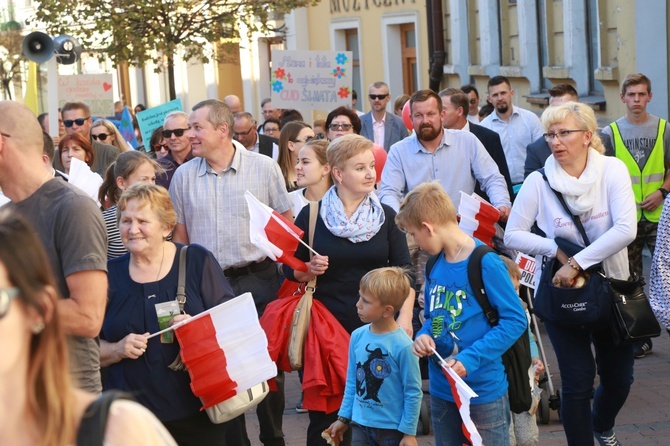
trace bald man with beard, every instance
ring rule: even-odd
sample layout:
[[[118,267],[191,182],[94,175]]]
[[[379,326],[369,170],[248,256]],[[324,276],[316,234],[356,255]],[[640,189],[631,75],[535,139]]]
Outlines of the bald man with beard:
[[[68,339],[71,373],[80,388],[96,393],[101,393],[98,335],[103,321],[107,295],[107,265],[106,258],[107,236],[102,216],[95,203],[81,191],[68,183],[53,177],[52,169],[43,162],[43,139],[41,129],[33,113],[24,105],[11,101],[0,101],[0,187],[5,195],[13,201],[5,206],[25,218],[39,236],[47,252],[61,298],[57,305],[56,310]]]

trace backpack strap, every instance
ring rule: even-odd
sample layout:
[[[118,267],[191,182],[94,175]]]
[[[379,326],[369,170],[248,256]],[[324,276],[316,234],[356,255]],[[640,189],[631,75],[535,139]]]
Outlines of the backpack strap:
[[[491,326],[497,325],[499,320],[498,313],[491,305],[488,299],[482,277],[482,260],[485,255],[490,252],[496,253],[493,249],[486,245],[480,245],[475,248],[470,257],[468,263],[468,280],[478,302]]]
[[[104,436],[110,407],[114,400],[124,397],[122,392],[114,391],[105,391],[85,409],[77,434],[76,446],[99,446],[103,444]]]
[[[176,299],[179,305],[180,313],[184,315],[184,308],[186,301],[185,285],[186,267],[186,254],[188,246],[183,246],[180,251],[179,264],[179,268],[178,283],[177,290]]]
[[[425,271],[425,280],[427,280],[428,279],[433,268],[439,257],[442,253],[438,253],[438,254],[431,256],[428,260],[426,264]]]

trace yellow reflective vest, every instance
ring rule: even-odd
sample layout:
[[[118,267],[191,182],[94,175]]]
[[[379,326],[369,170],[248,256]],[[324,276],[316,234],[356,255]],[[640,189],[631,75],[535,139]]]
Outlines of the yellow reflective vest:
[[[662,186],[665,177],[664,146],[664,133],[667,122],[663,119],[659,119],[659,123],[656,141],[650,153],[643,170],[641,172],[637,163],[624,143],[618,128],[615,122],[610,124],[613,136],[613,144],[616,157],[625,163],[631,176],[631,180],[637,208],[637,219],[639,222],[643,214],[649,222],[658,222],[662,212],[663,205],[658,206],[654,211],[649,211],[641,209],[641,202],[650,194],[658,190]]]

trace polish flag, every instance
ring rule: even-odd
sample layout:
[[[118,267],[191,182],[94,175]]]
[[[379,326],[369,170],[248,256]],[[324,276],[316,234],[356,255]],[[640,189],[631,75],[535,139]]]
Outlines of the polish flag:
[[[252,294],[246,293],[175,325],[175,332],[181,348],[181,357],[191,377],[191,390],[203,403],[203,410],[211,407],[276,376],[277,372],[276,366],[269,356],[267,338],[259,322]]]
[[[470,399],[478,396],[455,372],[442,361],[441,366],[443,372],[450,385],[452,394],[462,419],[463,426],[463,432],[465,436],[473,446],[483,446],[483,441],[470,415]]]
[[[245,198],[247,202],[250,216],[250,238],[251,242],[273,260],[286,264],[295,270],[307,272],[307,265],[302,261],[293,257],[304,232],[273,209],[261,202],[250,191],[245,191]]]
[[[460,217],[459,227],[467,234],[472,236],[493,247],[492,239],[496,233],[496,223],[500,218],[500,211],[475,193],[468,195],[461,191],[461,198],[458,210]]]

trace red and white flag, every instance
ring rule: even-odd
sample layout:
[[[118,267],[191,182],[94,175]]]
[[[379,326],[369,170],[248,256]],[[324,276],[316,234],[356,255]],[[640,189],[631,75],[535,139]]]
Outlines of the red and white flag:
[[[475,193],[468,195],[461,191],[461,200],[458,209],[460,217],[459,227],[467,234],[472,236],[480,240],[490,246],[493,246],[492,238],[496,233],[496,223],[500,218],[500,211]]]
[[[251,242],[273,260],[286,264],[295,270],[307,272],[308,268],[304,262],[294,257],[298,245],[304,233],[301,229],[274,210],[260,201],[250,191],[245,191],[245,198],[247,202],[250,216],[250,238]]]
[[[247,293],[228,301],[175,325],[175,332],[181,348],[181,357],[191,377],[191,388],[194,394],[202,400],[204,409],[211,407],[271,378],[275,377],[277,373],[276,365],[269,356],[267,337],[260,325],[252,295]]]
[[[463,433],[473,446],[483,446],[483,441],[470,415],[470,399],[478,396],[455,372],[442,361],[441,364],[442,370],[451,387],[451,391],[460,414],[463,424]]]

